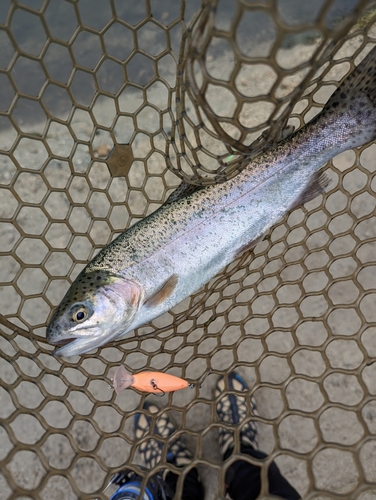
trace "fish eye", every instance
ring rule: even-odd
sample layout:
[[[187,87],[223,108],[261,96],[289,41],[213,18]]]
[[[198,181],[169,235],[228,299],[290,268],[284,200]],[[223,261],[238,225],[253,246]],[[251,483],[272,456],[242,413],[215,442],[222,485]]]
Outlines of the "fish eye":
[[[85,321],[88,317],[88,313],[87,309],[83,306],[79,306],[75,308],[72,314],[72,320],[78,323]]]

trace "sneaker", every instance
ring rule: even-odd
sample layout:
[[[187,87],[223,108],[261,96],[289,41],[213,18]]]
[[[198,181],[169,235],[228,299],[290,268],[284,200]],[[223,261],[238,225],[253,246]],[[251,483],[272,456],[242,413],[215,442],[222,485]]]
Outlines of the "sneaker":
[[[223,394],[223,397],[218,401],[216,410],[219,420],[227,424],[231,424],[237,427],[247,417],[248,407],[246,403],[246,397],[249,395],[239,396],[233,393],[235,391],[240,393],[248,391],[248,387],[242,377],[235,372],[231,372],[227,377],[228,383],[228,388],[225,387],[225,380],[222,376],[218,381],[215,390],[215,396],[216,398]],[[250,446],[257,450],[257,421],[250,421],[233,430],[224,427],[220,429],[219,437],[220,450],[223,458],[230,448],[234,448],[234,432],[240,432],[240,440],[241,444]],[[250,408],[253,415],[257,414],[254,398],[250,396]]]
[[[154,431],[151,438],[143,442],[139,445],[138,450],[145,463],[145,466],[150,469],[154,467],[160,462],[165,444],[165,439],[174,433],[177,428],[165,411],[157,419],[154,424]],[[167,455],[167,462],[171,463],[177,467],[181,467],[191,462],[193,457],[184,445],[183,440],[179,437],[169,443]],[[145,413],[136,414],[135,421],[135,437],[139,440],[149,433],[151,429],[153,418]],[[150,414],[156,413],[160,411],[159,407],[153,403],[144,402],[143,409]],[[158,440],[158,436],[163,437],[163,441]]]

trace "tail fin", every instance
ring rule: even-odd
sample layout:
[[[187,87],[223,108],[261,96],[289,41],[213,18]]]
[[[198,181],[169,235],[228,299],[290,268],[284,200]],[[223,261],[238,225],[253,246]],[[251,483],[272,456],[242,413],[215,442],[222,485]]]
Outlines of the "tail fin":
[[[120,365],[114,374],[113,381],[113,387],[116,393],[118,394],[130,386],[134,381],[134,379],[132,375],[121,365]]]
[[[363,60],[343,82],[331,97],[327,104],[327,105],[342,102],[348,98],[352,99],[358,94],[362,94],[366,95],[371,103],[376,107],[376,47],[374,47]]]
[[[355,120],[355,124],[362,130],[362,142],[358,144],[352,144],[353,147],[370,141],[376,138],[376,47],[374,47],[363,60],[341,84],[328,101],[323,110],[323,114],[335,114],[339,118],[342,116],[344,120],[348,119]]]

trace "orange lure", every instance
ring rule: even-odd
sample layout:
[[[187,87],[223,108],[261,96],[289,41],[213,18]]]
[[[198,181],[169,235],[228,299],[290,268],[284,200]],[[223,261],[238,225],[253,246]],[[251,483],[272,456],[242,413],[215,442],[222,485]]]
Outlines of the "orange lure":
[[[113,383],[113,387],[116,393],[118,394],[130,386],[141,391],[162,395],[166,392],[170,392],[182,389],[188,387],[190,384],[185,380],[173,375],[161,372],[146,371],[131,375],[123,366],[119,366],[114,374]]]

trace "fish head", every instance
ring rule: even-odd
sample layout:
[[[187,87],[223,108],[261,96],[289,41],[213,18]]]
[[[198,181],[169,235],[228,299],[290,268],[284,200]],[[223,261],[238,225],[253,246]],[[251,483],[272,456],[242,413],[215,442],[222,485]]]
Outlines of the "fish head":
[[[58,307],[54,312],[48,325],[46,335],[48,342],[52,344],[66,344],[55,351],[54,355],[63,356],[70,356],[83,354],[95,348],[99,347],[120,336],[132,322],[139,307],[143,295],[141,286],[137,283],[106,271],[85,272],[85,269],[76,279]]]

